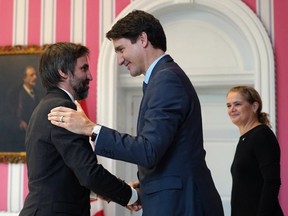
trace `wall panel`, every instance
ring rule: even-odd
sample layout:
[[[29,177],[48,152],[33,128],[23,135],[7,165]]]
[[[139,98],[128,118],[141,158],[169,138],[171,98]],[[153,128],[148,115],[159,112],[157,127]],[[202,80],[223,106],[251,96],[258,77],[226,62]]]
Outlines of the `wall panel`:
[[[0,0],[0,28],[2,33],[0,35],[0,44],[1,46],[6,45],[10,45],[12,44],[13,34],[13,5],[14,5],[12,0]]]
[[[284,215],[288,215],[288,151],[288,122],[287,124],[288,116],[287,112],[288,108],[287,91],[288,75],[287,71],[288,67],[288,63],[287,59],[288,53],[288,1],[284,1],[274,0],[274,41],[276,64],[276,82],[277,102],[276,100],[277,108],[277,134],[281,149],[281,177],[282,185],[280,191],[280,200],[284,211]]]

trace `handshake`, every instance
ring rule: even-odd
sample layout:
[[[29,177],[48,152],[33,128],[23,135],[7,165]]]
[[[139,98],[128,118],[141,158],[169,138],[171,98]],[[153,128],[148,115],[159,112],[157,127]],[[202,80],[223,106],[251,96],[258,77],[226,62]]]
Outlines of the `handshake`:
[[[137,182],[132,182],[127,185],[129,185],[136,190],[138,196],[138,200],[132,204],[126,206],[126,208],[130,210],[131,211],[138,211],[142,209],[141,200],[141,193],[139,188],[140,184],[139,181],[135,181]],[[95,194],[92,190],[90,193],[90,199],[98,199],[105,200],[108,204],[111,200],[112,199]]]
[[[138,200],[134,203],[130,205],[129,205],[125,207],[131,211],[138,211],[142,209],[141,200],[141,193],[139,188],[140,184],[139,181],[134,181],[136,182],[130,182],[129,185],[134,188],[137,192],[138,196]]]

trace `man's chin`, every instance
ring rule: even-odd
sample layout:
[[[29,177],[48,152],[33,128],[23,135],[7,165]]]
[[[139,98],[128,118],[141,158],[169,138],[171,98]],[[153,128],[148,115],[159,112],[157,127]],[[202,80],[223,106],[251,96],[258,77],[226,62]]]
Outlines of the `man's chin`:
[[[88,90],[87,92],[83,92],[83,93],[77,95],[77,98],[74,99],[78,100],[83,100],[87,98],[88,96]]]
[[[137,77],[139,75],[137,74],[130,73],[131,77]]]

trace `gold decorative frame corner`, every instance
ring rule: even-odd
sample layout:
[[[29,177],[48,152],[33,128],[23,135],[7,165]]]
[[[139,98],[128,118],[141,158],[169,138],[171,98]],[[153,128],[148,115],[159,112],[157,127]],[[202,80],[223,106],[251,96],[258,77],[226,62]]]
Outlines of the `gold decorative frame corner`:
[[[0,152],[0,163],[26,163],[26,152]]]
[[[47,44],[42,46],[36,45],[26,45],[28,46],[19,45],[11,46],[13,45],[0,46],[0,55],[9,55],[26,54],[41,54],[48,45]]]

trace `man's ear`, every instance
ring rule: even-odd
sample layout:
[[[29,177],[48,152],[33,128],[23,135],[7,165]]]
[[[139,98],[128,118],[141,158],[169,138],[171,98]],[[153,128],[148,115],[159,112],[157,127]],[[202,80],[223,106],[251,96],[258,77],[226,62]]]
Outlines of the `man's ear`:
[[[68,78],[68,74],[64,73],[61,69],[58,69],[59,74],[63,79],[67,79]]]
[[[139,39],[143,47],[146,47],[148,44],[148,38],[146,32],[142,32],[139,36]]]

